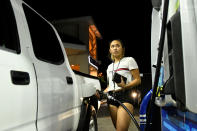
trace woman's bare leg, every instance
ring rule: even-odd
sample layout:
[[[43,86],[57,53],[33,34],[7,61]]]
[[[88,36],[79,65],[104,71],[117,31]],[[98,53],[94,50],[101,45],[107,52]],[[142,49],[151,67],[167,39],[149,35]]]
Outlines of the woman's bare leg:
[[[128,130],[130,123],[131,119],[129,115],[125,109],[121,106],[120,105],[117,112],[117,116],[116,127],[117,131],[128,131]],[[133,105],[128,103],[123,103],[133,115],[133,109],[134,111]]]
[[[109,103],[109,109],[111,117],[113,123],[115,128],[116,128],[117,114],[118,107],[117,107],[113,105],[110,105]]]

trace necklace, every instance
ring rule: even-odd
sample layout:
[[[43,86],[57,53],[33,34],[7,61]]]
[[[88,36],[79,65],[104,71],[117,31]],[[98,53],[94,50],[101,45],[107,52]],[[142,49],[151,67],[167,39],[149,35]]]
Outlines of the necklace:
[[[114,68],[114,63],[113,61],[113,66],[112,77],[113,77],[115,71]],[[118,69],[121,59],[120,60],[118,63],[118,64],[116,71]]]

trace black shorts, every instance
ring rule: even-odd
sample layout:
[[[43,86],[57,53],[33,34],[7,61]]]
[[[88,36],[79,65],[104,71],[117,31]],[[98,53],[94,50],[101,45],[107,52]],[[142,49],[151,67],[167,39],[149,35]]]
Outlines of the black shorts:
[[[123,90],[118,92],[114,92],[113,94],[113,91],[109,91],[109,95],[114,97],[114,98],[118,100],[122,103],[129,103],[133,105],[134,105],[134,102],[132,98],[131,97],[131,90],[130,89],[128,90]],[[118,107],[121,105],[116,101],[109,99],[107,99],[107,103],[115,106]]]

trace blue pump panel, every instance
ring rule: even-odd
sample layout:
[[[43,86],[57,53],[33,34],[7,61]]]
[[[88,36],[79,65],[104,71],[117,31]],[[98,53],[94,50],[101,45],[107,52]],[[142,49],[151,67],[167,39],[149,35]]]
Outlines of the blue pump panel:
[[[166,107],[162,108],[162,131],[197,131],[197,114],[196,114],[189,112],[183,112],[179,110],[176,109],[178,108],[170,107]]]

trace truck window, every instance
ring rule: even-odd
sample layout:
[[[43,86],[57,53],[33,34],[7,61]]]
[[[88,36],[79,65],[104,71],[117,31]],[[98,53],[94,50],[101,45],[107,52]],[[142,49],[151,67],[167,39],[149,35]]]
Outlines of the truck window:
[[[45,20],[35,12],[26,5],[24,3],[23,6],[30,32],[32,43],[35,56],[40,60],[50,63],[55,64],[61,64],[64,62],[64,58],[59,41],[53,29],[50,24],[48,24],[46,20]]]
[[[19,37],[18,35],[16,22],[13,10],[11,4],[9,0],[1,0],[0,3],[0,14],[1,18],[0,23],[0,49],[7,50],[14,52],[18,54],[22,51],[20,51]]]

